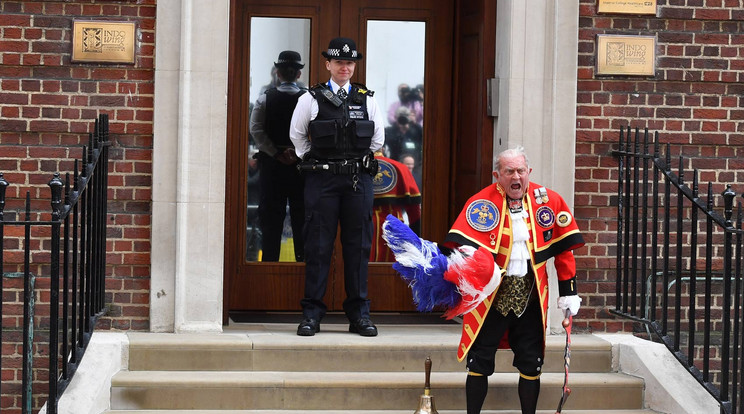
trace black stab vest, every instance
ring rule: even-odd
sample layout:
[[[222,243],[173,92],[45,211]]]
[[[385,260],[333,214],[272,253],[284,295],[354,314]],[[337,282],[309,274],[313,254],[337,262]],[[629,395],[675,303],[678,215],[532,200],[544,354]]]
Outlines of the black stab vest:
[[[274,145],[278,148],[285,148],[293,146],[289,136],[289,128],[293,112],[297,104],[299,97],[307,91],[303,89],[294,94],[282,92],[274,88],[266,90],[266,98],[265,129],[268,136]]]
[[[358,84],[353,84],[347,98],[338,106],[333,103],[334,98],[327,84],[318,84],[310,88],[310,93],[316,100],[318,104],[318,116],[309,123],[309,133],[311,148],[308,154],[310,158],[321,160],[337,160],[360,159],[369,153],[372,137],[374,133],[374,121],[369,120],[366,96],[373,96],[374,92],[369,90]]]

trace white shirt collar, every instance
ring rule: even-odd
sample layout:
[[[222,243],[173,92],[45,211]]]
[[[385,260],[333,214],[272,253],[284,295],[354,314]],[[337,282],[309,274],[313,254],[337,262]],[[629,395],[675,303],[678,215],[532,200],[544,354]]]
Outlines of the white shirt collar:
[[[346,89],[347,92],[351,91],[350,90],[350,83],[348,82],[344,85],[339,85],[336,83],[331,79],[329,81],[330,87],[331,85],[332,92],[337,93],[338,90],[342,88]]]

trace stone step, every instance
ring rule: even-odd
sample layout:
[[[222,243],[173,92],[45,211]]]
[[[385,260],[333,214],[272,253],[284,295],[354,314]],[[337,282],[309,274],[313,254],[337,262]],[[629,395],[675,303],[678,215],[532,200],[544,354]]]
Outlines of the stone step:
[[[291,410],[112,410],[106,411],[106,414],[301,414],[412,414],[418,406],[413,404],[410,409],[398,410]],[[646,409],[630,410],[618,410],[601,409],[597,410],[562,410],[562,414],[656,414],[656,411]],[[521,414],[521,410],[482,410],[481,414]],[[445,410],[437,409],[439,414],[466,414],[466,410]],[[548,410],[538,410],[536,414],[555,414],[555,409]]]
[[[329,327],[314,337],[298,337],[295,333],[296,326],[264,335],[254,334],[226,333],[221,335],[129,333],[129,371],[283,371],[306,372],[339,371],[362,372],[369,371],[422,372],[424,359],[429,355],[433,362],[433,372],[463,372],[466,364],[456,361],[456,349],[460,335],[458,327],[411,333],[397,327],[385,327],[377,338],[365,338]],[[611,368],[611,344],[597,337],[590,335],[572,335],[571,372],[609,372]],[[564,335],[547,336],[544,372],[563,372]],[[497,351],[496,371],[513,372],[511,350]],[[417,327],[418,332],[425,328]]]
[[[410,406],[415,410],[422,392],[423,373],[419,372],[304,372],[193,371],[121,371],[112,378],[112,398],[111,406],[113,410],[173,409],[186,410],[240,410],[248,408],[266,410],[323,410],[366,410],[400,410]],[[565,409],[588,410],[612,409],[637,410],[643,407],[643,383],[641,379],[618,373],[572,373],[570,378],[571,395]],[[464,388],[466,373],[434,372],[431,377],[432,391],[438,410],[458,410],[466,406]],[[517,391],[518,375],[514,372],[494,374],[489,380],[489,393],[484,407],[493,410],[516,410],[519,406]],[[541,378],[542,387],[538,407],[545,410],[555,409],[561,393],[564,375],[557,373],[544,373]]]

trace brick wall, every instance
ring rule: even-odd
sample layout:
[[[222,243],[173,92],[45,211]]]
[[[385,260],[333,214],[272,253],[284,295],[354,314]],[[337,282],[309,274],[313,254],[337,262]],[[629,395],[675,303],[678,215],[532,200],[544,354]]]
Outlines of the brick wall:
[[[12,220],[22,207],[26,192],[30,192],[35,213],[48,213],[51,209],[48,183],[55,171],[72,174],[74,158],[79,160],[98,113],[109,113],[112,144],[110,151],[106,299],[109,311],[99,320],[97,329],[149,330],[150,232],[155,26],[156,0],[118,1],[19,1],[3,0],[0,4],[0,153],[0,170],[9,184],[4,218]],[[136,21],[135,64],[71,63],[72,23],[74,19],[126,21]],[[17,346],[3,342],[2,354],[12,359],[3,361],[2,382],[20,380]],[[16,272],[22,259],[19,248],[21,243],[6,231],[4,272]],[[20,408],[20,403],[7,393],[13,390],[3,386],[2,411],[11,413]],[[37,286],[48,286],[48,266],[38,266]],[[17,320],[3,317],[4,331],[13,334]],[[48,295],[37,295],[37,309],[48,309]],[[6,292],[6,300],[17,300],[13,292]],[[37,380],[42,380],[45,373],[36,371]]]
[[[633,329],[630,322],[614,318],[607,310],[615,307],[615,256],[617,195],[617,162],[610,152],[616,149],[620,126],[627,125],[659,132],[661,141],[671,143],[672,164],[676,170],[680,153],[689,158],[686,168],[698,168],[700,183],[714,182],[714,193],[720,194],[730,182],[739,195],[744,189],[744,139],[744,0],[658,0],[658,16],[598,15],[596,0],[580,0],[577,111],[577,140],[575,213],[588,245],[576,252],[584,307],[581,318],[576,320],[577,329],[609,332]],[[597,34],[656,35],[656,74],[652,77],[622,76],[600,76],[595,73]]]

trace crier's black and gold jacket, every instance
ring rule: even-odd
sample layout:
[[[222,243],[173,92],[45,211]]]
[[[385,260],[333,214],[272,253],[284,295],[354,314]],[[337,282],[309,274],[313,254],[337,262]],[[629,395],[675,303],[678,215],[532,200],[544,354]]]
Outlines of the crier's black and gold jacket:
[[[584,246],[584,240],[566,203],[558,193],[534,183],[529,183],[528,188],[523,198],[523,205],[529,215],[526,221],[530,236],[527,243],[530,254],[531,266],[536,277],[537,290],[542,309],[543,329],[547,327],[548,292],[547,259],[554,257],[559,283],[559,292],[561,296],[576,294],[575,272],[576,268],[572,250]],[[448,247],[455,247],[459,245],[482,246],[492,252],[495,261],[501,269],[506,269],[511,254],[512,244],[512,225],[504,189],[495,182],[470,198],[447,235],[444,245]],[[464,316],[462,333],[458,353],[458,360],[462,361],[479,332],[498,289],[475,309]],[[501,344],[506,345],[506,341],[502,339]]]
[[[311,148],[308,154],[311,158],[319,160],[339,160],[360,159],[369,153],[375,125],[373,120],[369,120],[366,97],[375,95],[373,91],[369,91],[362,84],[352,83],[348,97],[344,101],[335,95],[326,84],[318,84],[309,89],[311,94],[316,100],[318,105],[318,114],[309,124],[309,136]]]

